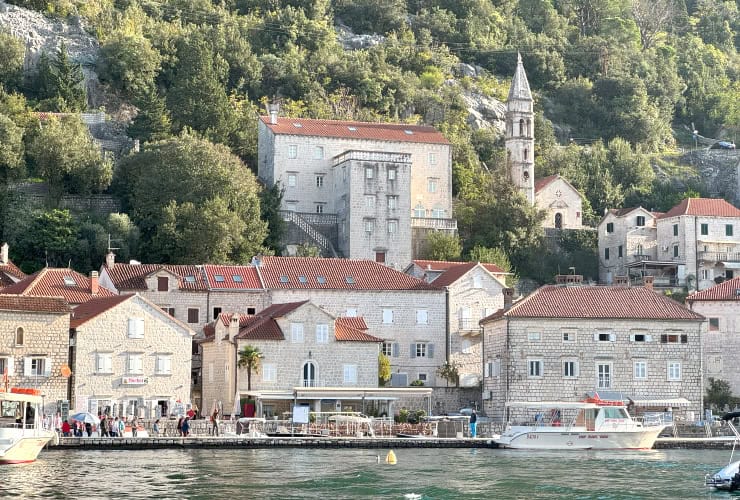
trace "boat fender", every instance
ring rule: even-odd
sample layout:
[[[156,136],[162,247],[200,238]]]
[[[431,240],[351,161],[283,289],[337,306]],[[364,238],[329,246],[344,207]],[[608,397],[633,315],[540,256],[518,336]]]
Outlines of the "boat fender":
[[[391,450],[390,450],[387,455],[385,460],[387,464],[391,464],[393,465],[397,463],[397,459],[395,453]]]

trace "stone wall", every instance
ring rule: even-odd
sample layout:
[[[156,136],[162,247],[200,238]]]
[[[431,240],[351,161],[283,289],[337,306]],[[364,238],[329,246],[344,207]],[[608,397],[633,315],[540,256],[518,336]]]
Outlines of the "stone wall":
[[[709,319],[718,319],[719,325],[715,331],[710,325],[702,338],[703,350],[704,376],[705,386],[708,386],[708,379],[712,378],[728,381],[734,395],[740,394],[740,334],[740,318],[738,318],[738,301],[694,301],[689,303],[691,309]]]
[[[468,388],[446,387],[439,387],[435,388],[432,396],[432,409],[434,415],[444,415],[450,413],[457,412],[463,408],[482,408],[481,392],[481,388],[477,386]]]

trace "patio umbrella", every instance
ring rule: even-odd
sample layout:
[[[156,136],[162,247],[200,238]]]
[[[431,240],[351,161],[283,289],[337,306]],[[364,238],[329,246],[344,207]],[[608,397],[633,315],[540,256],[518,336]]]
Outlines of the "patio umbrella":
[[[71,419],[85,423],[89,423],[93,425],[99,425],[100,421],[98,417],[88,412],[80,412],[70,416]]]
[[[234,416],[238,416],[241,415],[240,400],[240,394],[238,390],[237,390],[235,395],[233,413]]]

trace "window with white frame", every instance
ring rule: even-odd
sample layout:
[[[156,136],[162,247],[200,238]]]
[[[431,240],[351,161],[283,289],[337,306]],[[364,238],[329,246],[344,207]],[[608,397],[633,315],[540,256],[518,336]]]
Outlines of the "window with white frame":
[[[106,374],[113,373],[112,366],[112,353],[108,352],[97,352],[96,355],[96,373],[102,374]]]
[[[365,170],[365,178],[369,180],[374,178],[374,169],[371,167],[366,167]]]
[[[388,196],[387,199],[387,208],[390,210],[394,210],[397,208],[398,202],[398,196]]]
[[[413,357],[419,358],[428,356],[428,344],[424,342],[419,342],[412,344],[413,351]]]
[[[348,317],[356,317],[357,315],[357,309],[355,308],[347,308],[346,311],[345,316]]]
[[[0,357],[0,373],[6,374],[10,377],[14,375],[14,359],[8,356]]]
[[[709,270],[707,269],[701,269],[700,271],[700,275],[702,280],[706,280],[710,279]]]
[[[682,377],[681,370],[681,362],[677,361],[668,361],[667,366],[667,377],[669,381],[680,381]]]
[[[563,360],[563,376],[567,378],[573,378],[578,377],[578,361],[573,359]]]
[[[437,178],[428,178],[428,192],[431,193],[436,193],[438,180]]]
[[[316,324],[316,343],[328,343],[328,333],[329,329],[327,324]]]
[[[633,364],[633,376],[635,380],[643,380],[647,379],[647,361],[643,360],[636,360]]]
[[[375,222],[373,219],[366,219],[364,220],[364,224],[365,232],[368,233],[372,233],[374,232]]]
[[[612,363],[597,363],[597,389],[607,389],[612,387]]]
[[[473,288],[478,289],[482,288],[482,281],[480,276],[476,275],[474,276],[473,277]]]
[[[488,378],[489,377],[495,377],[500,376],[500,360],[492,360],[488,359],[484,366],[484,377]]]
[[[398,229],[398,221],[396,220],[388,220],[387,223],[387,231],[389,234],[393,234],[397,233]]]
[[[630,342],[651,342],[653,336],[644,331],[635,331],[630,334]]]
[[[392,324],[393,322],[394,312],[393,314],[393,309],[388,308],[384,308],[383,310],[382,308],[382,320],[383,324]]]
[[[315,179],[317,188],[322,188],[324,185],[324,178],[325,178],[323,174],[319,174],[321,175],[316,175]]]
[[[275,382],[277,378],[277,370],[275,364],[262,364],[261,368],[262,374],[262,378],[263,382]]]
[[[442,208],[440,208],[435,207],[432,211],[432,218],[440,219],[444,219],[446,214],[446,210]]]
[[[291,323],[291,341],[294,343],[304,343],[304,334],[303,323]]]
[[[423,325],[427,325],[428,323],[428,312],[425,308],[420,310],[416,310],[416,324]]]
[[[20,346],[24,345],[24,336],[25,332],[23,327],[17,327],[15,333],[15,344],[16,346]]]
[[[140,353],[129,353],[127,357],[127,374],[143,374],[143,355]]]
[[[289,146],[288,144],[288,158],[291,159],[296,159],[297,157],[298,146],[294,144],[290,144]]]
[[[297,174],[295,173],[288,173],[288,187],[295,187],[297,184]]]
[[[316,203],[315,208],[316,213],[321,214],[323,214],[324,213],[326,204],[322,202],[318,203]]]
[[[394,168],[389,168],[387,171],[387,178],[389,181],[393,181],[396,180],[397,176],[397,170]]]
[[[348,384],[357,384],[357,364],[344,364],[343,367],[343,383]]]
[[[528,377],[542,377],[543,373],[543,361],[540,359],[528,359]]]
[[[564,343],[571,343],[576,341],[576,332],[574,331],[563,331],[562,334],[562,339]]]
[[[24,376],[29,377],[49,377],[51,374],[51,358],[31,356],[24,358]]]
[[[417,218],[425,218],[426,216],[426,211],[424,207],[421,203],[420,203],[415,206],[414,211],[414,217]]]
[[[172,354],[163,354],[156,355],[155,366],[155,374],[160,375],[168,375],[172,373]]]
[[[461,350],[463,354],[470,354],[471,352],[472,344],[470,340],[468,339],[463,339],[461,343]]]
[[[435,152],[429,152],[428,155],[428,160],[430,165],[436,165],[437,161],[437,157]]]
[[[381,353],[386,356],[390,358],[393,354],[393,343],[391,342],[386,342],[384,341],[381,346]]]
[[[616,342],[616,334],[608,331],[597,331],[594,335],[594,341],[603,342]]]
[[[541,339],[541,332],[537,331],[531,332],[532,331],[528,332],[528,340],[531,341],[540,341]]]
[[[375,209],[376,203],[376,196],[374,195],[366,195],[365,198],[365,207],[372,210]]]
[[[313,150],[313,159],[323,159],[324,157],[324,150],[323,146],[315,146]]]
[[[144,318],[128,318],[128,338],[133,339],[144,339]]]

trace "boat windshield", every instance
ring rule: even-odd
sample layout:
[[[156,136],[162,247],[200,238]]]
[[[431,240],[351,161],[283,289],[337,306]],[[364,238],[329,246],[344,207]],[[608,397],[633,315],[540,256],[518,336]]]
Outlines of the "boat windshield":
[[[629,419],[629,416],[624,408],[614,407],[604,407],[602,410],[605,419]]]

